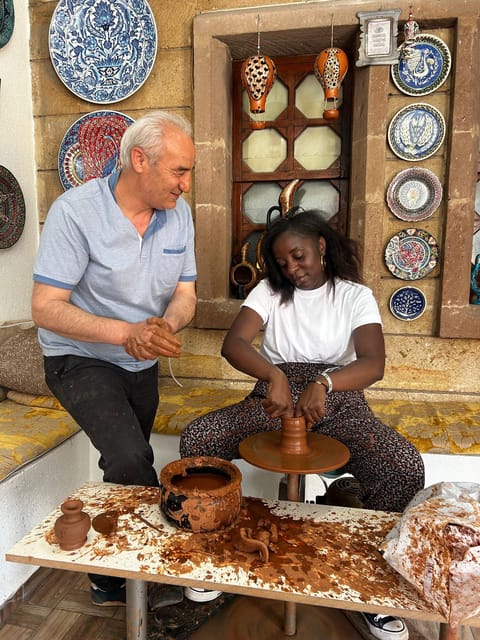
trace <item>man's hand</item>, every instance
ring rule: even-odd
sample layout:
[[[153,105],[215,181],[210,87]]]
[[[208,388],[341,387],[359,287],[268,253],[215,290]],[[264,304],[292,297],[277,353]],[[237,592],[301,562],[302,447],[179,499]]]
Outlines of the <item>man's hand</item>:
[[[173,333],[169,324],[163,318],[157,317],[152,317],[143,322],[133,324],[131,333],[124,344],[125,351],[137,360],[150,360],[158,358],[159,356],[170,357],[179,357],[181,354],[181,342]]]

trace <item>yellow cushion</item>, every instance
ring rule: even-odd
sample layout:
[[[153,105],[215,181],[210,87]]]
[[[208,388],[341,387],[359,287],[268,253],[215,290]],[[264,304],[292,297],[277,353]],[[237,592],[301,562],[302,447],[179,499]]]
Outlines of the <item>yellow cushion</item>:
[[[7,399],[0,403],[0,480],[4,479],[20,467],[40,456],[78,432],[80,428],[72,418],[63,410],[27,407]]]
[[[383,422],[396,430],[415,445],[418,450],[423,453],[443,453],[480,454],[480,402],[439,402],[429,401],[379,400],[369,399],[369,404],[376,416],[380,418]]]
[[[212,388],[205,387],[193,388],[166,387],[160,389],[160,402],[153,428],[153,433],[164,433],[174,435],[181,434],[188,423],[194,419],[209,412],[238,402],[244,398],[248,392],[244,390],[234,389]]]

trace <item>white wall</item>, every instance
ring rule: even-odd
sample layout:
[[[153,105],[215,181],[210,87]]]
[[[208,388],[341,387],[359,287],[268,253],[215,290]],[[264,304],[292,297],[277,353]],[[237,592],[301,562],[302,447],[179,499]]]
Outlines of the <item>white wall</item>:
[[[37,570],[36,566],[6,560],[5,555],[13,545],[23,538],[34,526],[55,509],[81,484],[89,479],[89,440],[83,432],[79,432],[52,451],[20,469],[9,478],[0,483],[0,521],[2,525],[2,533],[0,537],[0,607],[10,598],[14,596],[27,579]]]
[[[14,2],[15,22],[13,33],[7,44],[0,49],[0,165],[4,166],[13,174],[20,185],[25,199],[26,209],[25,227],[20,238],[13,246],[6,249],[0,249],[0,324],[18,320],[30,319],[30,300],[32,285],[32,270],[39,237],[35,179],[34,143],[31,81],[29,59],[29,43],[30,31],[29,24],[28,1]]]

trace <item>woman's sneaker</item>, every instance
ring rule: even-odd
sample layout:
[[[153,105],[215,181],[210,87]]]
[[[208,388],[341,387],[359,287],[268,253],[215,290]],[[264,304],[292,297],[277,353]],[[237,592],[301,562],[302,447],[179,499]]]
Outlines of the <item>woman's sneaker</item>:
[[[184,587],[184,593],[185,597],[190,600],[196,602],[208,602],[214,600],[219,597],[223,593],[220,591],[204,589],[193,587]]]
[[[408,640],[409,636],[409,633],[404,621],[400,618],[387,615],[364,613],[362,612],[361,614],[366,623],[371,635],[380,640]]]

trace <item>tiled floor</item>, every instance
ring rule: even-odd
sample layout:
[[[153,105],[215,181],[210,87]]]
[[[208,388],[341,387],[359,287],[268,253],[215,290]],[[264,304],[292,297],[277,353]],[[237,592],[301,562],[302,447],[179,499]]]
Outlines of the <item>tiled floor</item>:
[[[29,583],[34,586],[30,594],[27,584],[25,601],[13,607],[0,630],[0,640],[125,640],[125,610],[121,607],[108,608],[93,606],[90,602],[89,583],[86,575],[67,571],[40,569]],[[279,601],[237,596],[189,636],[189,640],[279,640],[287,637],[282,632],[283,612],[283,603]],[[297,605],[297,632],[294,640],[361,640],[370,638],[357,614],[344,615],[342,611],[302,605]],[[411,640],[438,640],[438,624],[407,620]],[[462,627],[461,640],[480,640],[480,628]],[[155,633],[154,621],[149,614],[149,636],[151,640],[163,637]]]

